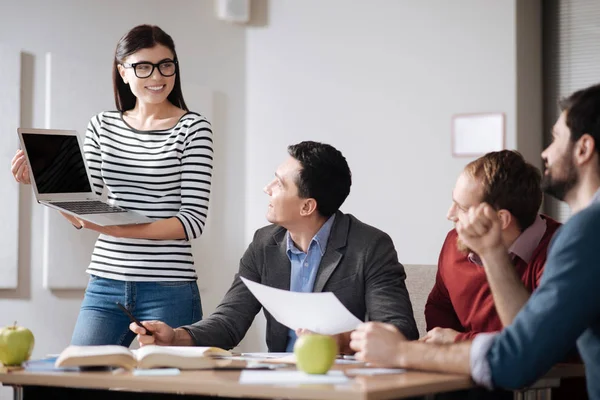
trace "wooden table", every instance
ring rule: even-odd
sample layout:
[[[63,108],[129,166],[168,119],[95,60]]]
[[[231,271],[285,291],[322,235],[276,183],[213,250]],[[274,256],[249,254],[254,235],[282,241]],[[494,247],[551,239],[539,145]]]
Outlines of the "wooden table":
[[[471,388],[474,383],[466,376],[408,371],[402,374],[370,376],[357,376],[345,384],[275,385],[248,385],[238,383],[240,371],[183,371],[178,376],[133,376],[131,372],[120,370],[112,372],[70,372],[44,373],[19,370],[10,372],[0,373],[0,382],[5,385],[15,386],[15,399],[19,398],[19,388],[25,386],[43,386],[96,389],[156,393],[166,393],[184,395],[198,395],[228,397],[278,398],[298,399],[353,400],[396,399]]]
[[[212,396],[227,397],[304,399],[345,400],[359,400],[398,399],[472,388],[473,384],[469,377],[462,375],[444,374],[410,371],[401,374],[370,376],[357,376],[346,384],[274,385],[247,385],[239,383],[240,371],[183,371],[178,376],[133,376],[131,372],[121,370],[101,372],[59,372],[45,373],[20,370],[8,372],[0,370],[0,383],[15,387],[15,399],[19,399],[22,386],[35,386],[96,389],[118,391],[173,394],[185,396]],[[557,386],[562,378],[585,375],[583,365],[560,364],[526,391],[515,392],[515,399],[527,398],[532,394],[537,398],[549,398],[548,388]]]

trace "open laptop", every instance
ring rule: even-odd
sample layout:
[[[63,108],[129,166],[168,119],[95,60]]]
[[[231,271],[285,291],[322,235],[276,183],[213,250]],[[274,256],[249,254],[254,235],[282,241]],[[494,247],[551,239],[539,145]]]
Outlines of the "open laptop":
[[[101,226],[149,223],[154,221],[138,213],[126,210],[117,206],[113,206],[102,200],[94,191],[88,166],[85,160],[80,139],[76,131],[18,128],[18,133],[21,145],[28,163],[31,181],[37,201],[42,204]]]

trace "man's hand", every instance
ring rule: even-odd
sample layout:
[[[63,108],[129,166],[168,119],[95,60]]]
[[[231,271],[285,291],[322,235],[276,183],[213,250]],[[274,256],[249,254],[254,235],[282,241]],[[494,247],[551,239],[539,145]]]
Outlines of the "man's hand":
[[[474,252],[482,258],[486,253],[502,250],[506,251],[505,247],[502,240],[502,232],[501,221],[498,216],[496,210],[486,203],[481,203],[480,205],[470,208],[466,214],[459,215],[459,220],[456,225],[456,230],[461,241]]]
[[[339,354],[353,354],[354,352],[349,346],[350,340],[350,336],[351,332],[346,332],[334,335],[330,335],[335,339],[337,345]],[[295,333],[299,337],[306,334],[313,334],[315,333],[307,329],[299,328],[301,329],[296,329]]]
[[[131,323],[129,327],[130,330],[138,335],[138,341],[141,347],[142,346],[155,344],[154,345],[164,346],[175,345],[175,330],[163,322],[159,321],[143,321],[142,323],[145,329],[142,328],[135,323]],[[152,332],[152,335],[148,335],[146,331]]]
[[[426,343],[439,344],[445,344],[454,343],[455,339],[459,332],[449,328],[444,328],[436,327],[427,332],[427,334],[423,337],[418,340]]]
[[[400,342],[407,340],[403,334],[399,332],[395,326],[377,322],[370,322],[359,325],[356,330],[352,332],[351,337],[350,347],[357,352],[356,355],[357,360],[368,362],[379,365],[386,366],[391,366],[398,365],[398,346]]]

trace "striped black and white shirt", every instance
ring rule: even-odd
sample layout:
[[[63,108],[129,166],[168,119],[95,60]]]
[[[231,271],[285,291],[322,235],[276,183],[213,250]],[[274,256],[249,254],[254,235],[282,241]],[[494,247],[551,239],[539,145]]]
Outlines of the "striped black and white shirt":
[[[193,280],[197,278],[189,241],[202,235],[207,215],[212,174],[213,153],[211,124],[198,113],[188,112],[170,129],[150,131],[140,131],[133,128],[124,121],[120,112],[111,111],[97,114],[89,123],[84,144],[84,150],[92,178],[95,193],[100,194],[107,188],[110,203],[157,220],[176,217],[184,227],[186,239],[178,240],[155,240],[118,238],[101,234],[97,240],[87,272],[105,278],[128,281],[170,281]]]

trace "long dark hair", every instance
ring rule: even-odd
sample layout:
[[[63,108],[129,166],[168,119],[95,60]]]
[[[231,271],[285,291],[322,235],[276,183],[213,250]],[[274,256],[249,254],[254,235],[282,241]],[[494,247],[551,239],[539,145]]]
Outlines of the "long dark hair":
[[[135,108],[136,99],[129,86],[123,82],[118,70],[118,65],[122,63],[126,57],[142,49],[151,48],[158,44],[162,45],[168,48],[172,51],[175,61],[177,61],[177,55],[174,42],[170,35],[157,26],[149,25],[140,25],[133,28],[122,37],[118,43],[115,51],[115,55],[113,63],[113,85],[116,108],[122,112]],[[176,68],[175,83],[171,92],[168,96],[168,100],[174,105],[186,111],[189,111],[184,101],[181,86],[181,76],[178,62]]]

